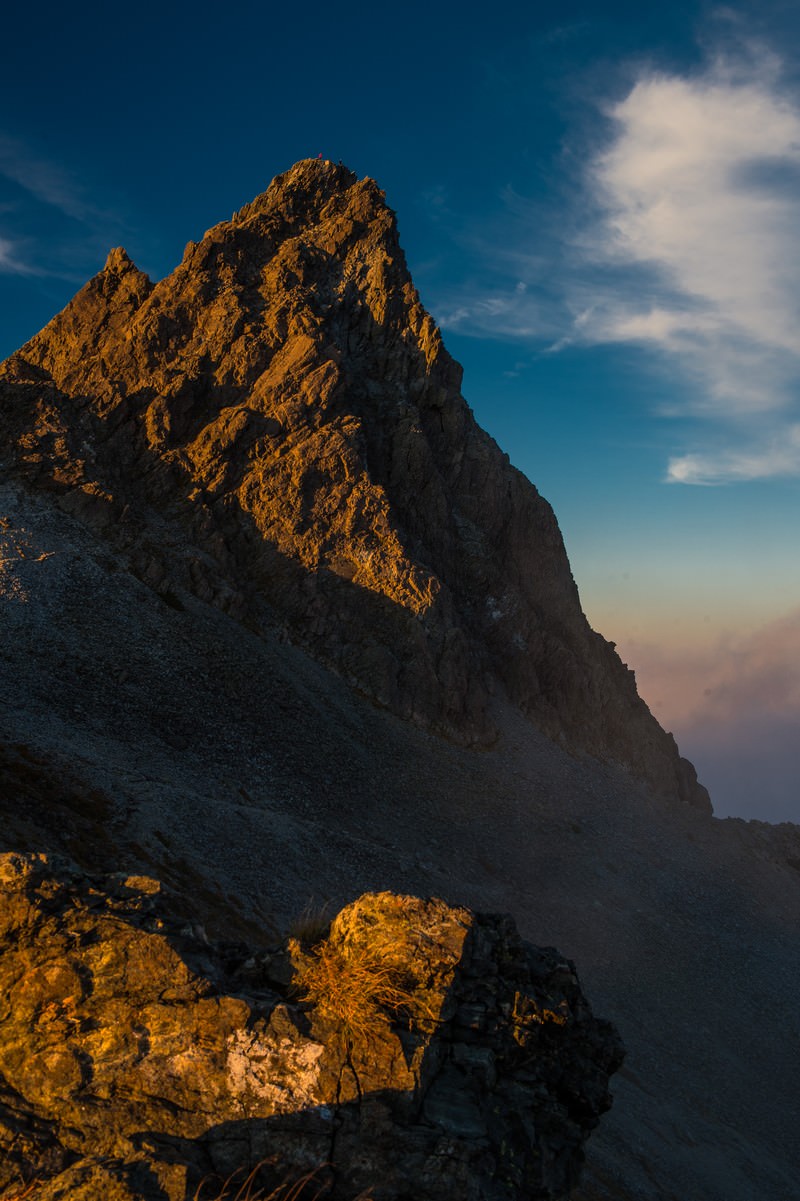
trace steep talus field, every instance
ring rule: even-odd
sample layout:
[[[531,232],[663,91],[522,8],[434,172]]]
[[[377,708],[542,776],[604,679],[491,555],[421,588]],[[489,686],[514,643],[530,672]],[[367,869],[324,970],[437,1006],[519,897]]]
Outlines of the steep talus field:
[[[435,896],[479,912],[511,912],[523,935],[574,960],[594,1011],[614,1021],[628,1052],[611,1084],[615,1105],[589,1140],[587,1170],[573,1201],[797,1201],[800,1197],[796,1109],[799,1057],[800,830],[714,819],[690,769],[636,695],[632,676],[582,616],[554,516],[474,421],[458,392],[460,374],[412,290],[390,213],[375,185],[331,165],[304,163],[194,246],[171,277],[153,286],[119,251],[55,321],[1,368],[0,424],[4,474],[0,494],[0,850],[65,856],[92,879],[116,873],[159,878],[193,942],[235,940],[268,947],[304,909],[334,911],[366,891]]]

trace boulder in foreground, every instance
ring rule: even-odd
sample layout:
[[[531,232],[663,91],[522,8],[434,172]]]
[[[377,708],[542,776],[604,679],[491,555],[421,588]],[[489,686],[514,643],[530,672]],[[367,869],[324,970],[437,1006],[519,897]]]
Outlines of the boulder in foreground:
[[[0,991],[6,1007],[0,1035],[0,1190],[36,1178],[39,1201],[111,1198],[115,1201],[184,1201],[219,1197],[225,1179],[257,1169],[252,1191],[315,1172],[313,1193],[345,1200],[363,1192],[381,1201],[552,1199],[563,1196],[578,1179],[584,1141],[609,1103],[608,1080],[623,1058],[614,1027],[594,1018],[569,961],[521,942],[511,919],[390,893],[367,894],[344,909],[322,936],[254,954],[242,944],[210,944],[201,932],[171,920],[156,880],[116,876],[93,882],[64,862],[31,854],[0,856]]]

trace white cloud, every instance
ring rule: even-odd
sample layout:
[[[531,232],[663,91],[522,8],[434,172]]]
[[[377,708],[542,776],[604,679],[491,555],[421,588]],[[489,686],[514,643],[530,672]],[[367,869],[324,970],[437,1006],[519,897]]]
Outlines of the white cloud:
[[[474,336],[528,341],[541,352],[558,353],[570,347],[621,344],[640,348],[674,383],[674,398],[660,409],[660,416],[682,418],[683,447],[676,446],[665,475],[674,484],[719,484],[800,473],[800,126],[800,101],[783,80],[778,57],[740,41],[734,56],[716,57],[692,75],[641,70],[625,97],[606,109],[610,132],[604,148],[590,157],[572,197],[550,205],[504,189],[502,219],[487,219],[458,236],[466,258],[483,268],[457,288],[441,294],[437,314],[443,326]]]
[[[686,483],[724,482],[800,472],[797,414],[800,383],[800,107],[789,93],[782,91],[775,57],[750,55],[746,62],[717,61],[693,78],[654,73],[641,77],[626,97],[608,111],[616,132],[611,145],[590,164],[589,180],[599,215],[577,247],[586,266],[604,268],[589,297],[582,297],[575,336],[576,341],[636,343],[661,353],[690,389],[684,412],[713,419],[728,432],[728,448],[687,454],[671,460],[668,479]]]
[[[671,458],[668,465],[667,478],[669,482],[696,484],[715,484],[774,477],[800,475],[800,424],[790,424],[781,430],[781,437],[767,444],[762,438],[761,444],[750,449],[726,450],[709,454],[697,453]]]

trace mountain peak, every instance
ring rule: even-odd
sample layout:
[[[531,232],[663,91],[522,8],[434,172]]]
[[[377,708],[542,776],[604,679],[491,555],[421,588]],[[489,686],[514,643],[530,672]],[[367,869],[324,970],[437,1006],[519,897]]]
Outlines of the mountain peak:
[[[341,162],[337,164],[327,159],[310,158],[300,160],[287,170],[275,177],[264,195],[269,203],[276,204],[282,196],[307,197],[319,196],[328,198],[335,193],[345,193],[351,188],[360,184],[373,188],[383,197],[375,182],[369,178],[359,181],[358,176]]]
[[[312,157],[299,160],[286,171],[276,176],[271,185],[276,190],[288,186],[303,187],[309,189],[325,184],[329,189],[347,187],[359,181],[357,175],[340,161],[336,164],[331,160],[319,157]]]
[[[299,161],[286,171],[276,176],[266,190],[234,213],[230,224],[238,225],[260,215],[270,215],[272,219],[281,218],[289,225],[303,228],[349,210],[357,210],[362,219],[368,216],[370,209],[388,211],[384,194],[373,179],[366,177],[360,180],[356,174],[341,163],[336,164],[328,160],[311,158]]]
[[[549,735],[583,751],[624,762],[659,791],[707,807],[707,795],[636,693],[632,675],[585,620],[553,511],[477,423],[460,393],[461,373],[414,288],[397,235],[395,218],[377,184],[329,161],[308,159],[279,175],[262,195],[191,244],[175,272],[153,286],[120,248],[58,317],[18,353],[17,379],[44,371],[63,397],[46,423],[31,414],[29,395],[19,402],[16,432],[18,462],[37,480],[61,480],[104,503],[81,502],[83,514],[135,516],[130,559],[136,570],[177,596],[181,589],[215,601],[256,629],[279,623],[312,654],[378,703],[403,717],[463,741],[487,742],[495,736],[494,706],[504,697]],[[156,515],[176,526],[168,541],[195,549],[180,556],[163,544],[163,527],[153,528],[145,558],[136,547]],[[36,432],[55,422],[62,433],[49,441]]]

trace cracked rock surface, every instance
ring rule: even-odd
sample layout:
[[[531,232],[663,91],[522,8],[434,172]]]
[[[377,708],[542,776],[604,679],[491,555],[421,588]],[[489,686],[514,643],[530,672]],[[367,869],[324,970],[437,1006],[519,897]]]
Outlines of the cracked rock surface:
[[[611,1024],[594,1018],[569,961],[521,941],[511,919],[392,893],[367,894],[341,911],[325,934],[256,953],[242,944],[210,944],[200,932],[173,920],[157,880],[119,875],[92,881],[62,860],[8,853],[0,858],[0,989],[4,1010],[0,1036],[0,1189],[9,1189],[20,1176],[35,1177],[42,1200],[106,1197],[142,1201],[188,1201],[199,1189],[262,1164],[257,1183],[266,1188],[315,1170],[331,1198],[352,1198],[367,1190],[378,1201],[414,1197],[422,1201],[502,1201],[559,1198],[576,1182],[584,1141],[609,1103],[608,1078],[622,1062],[621,1044]],[[335,964],[336,981],[313,977],[320,963]]]

